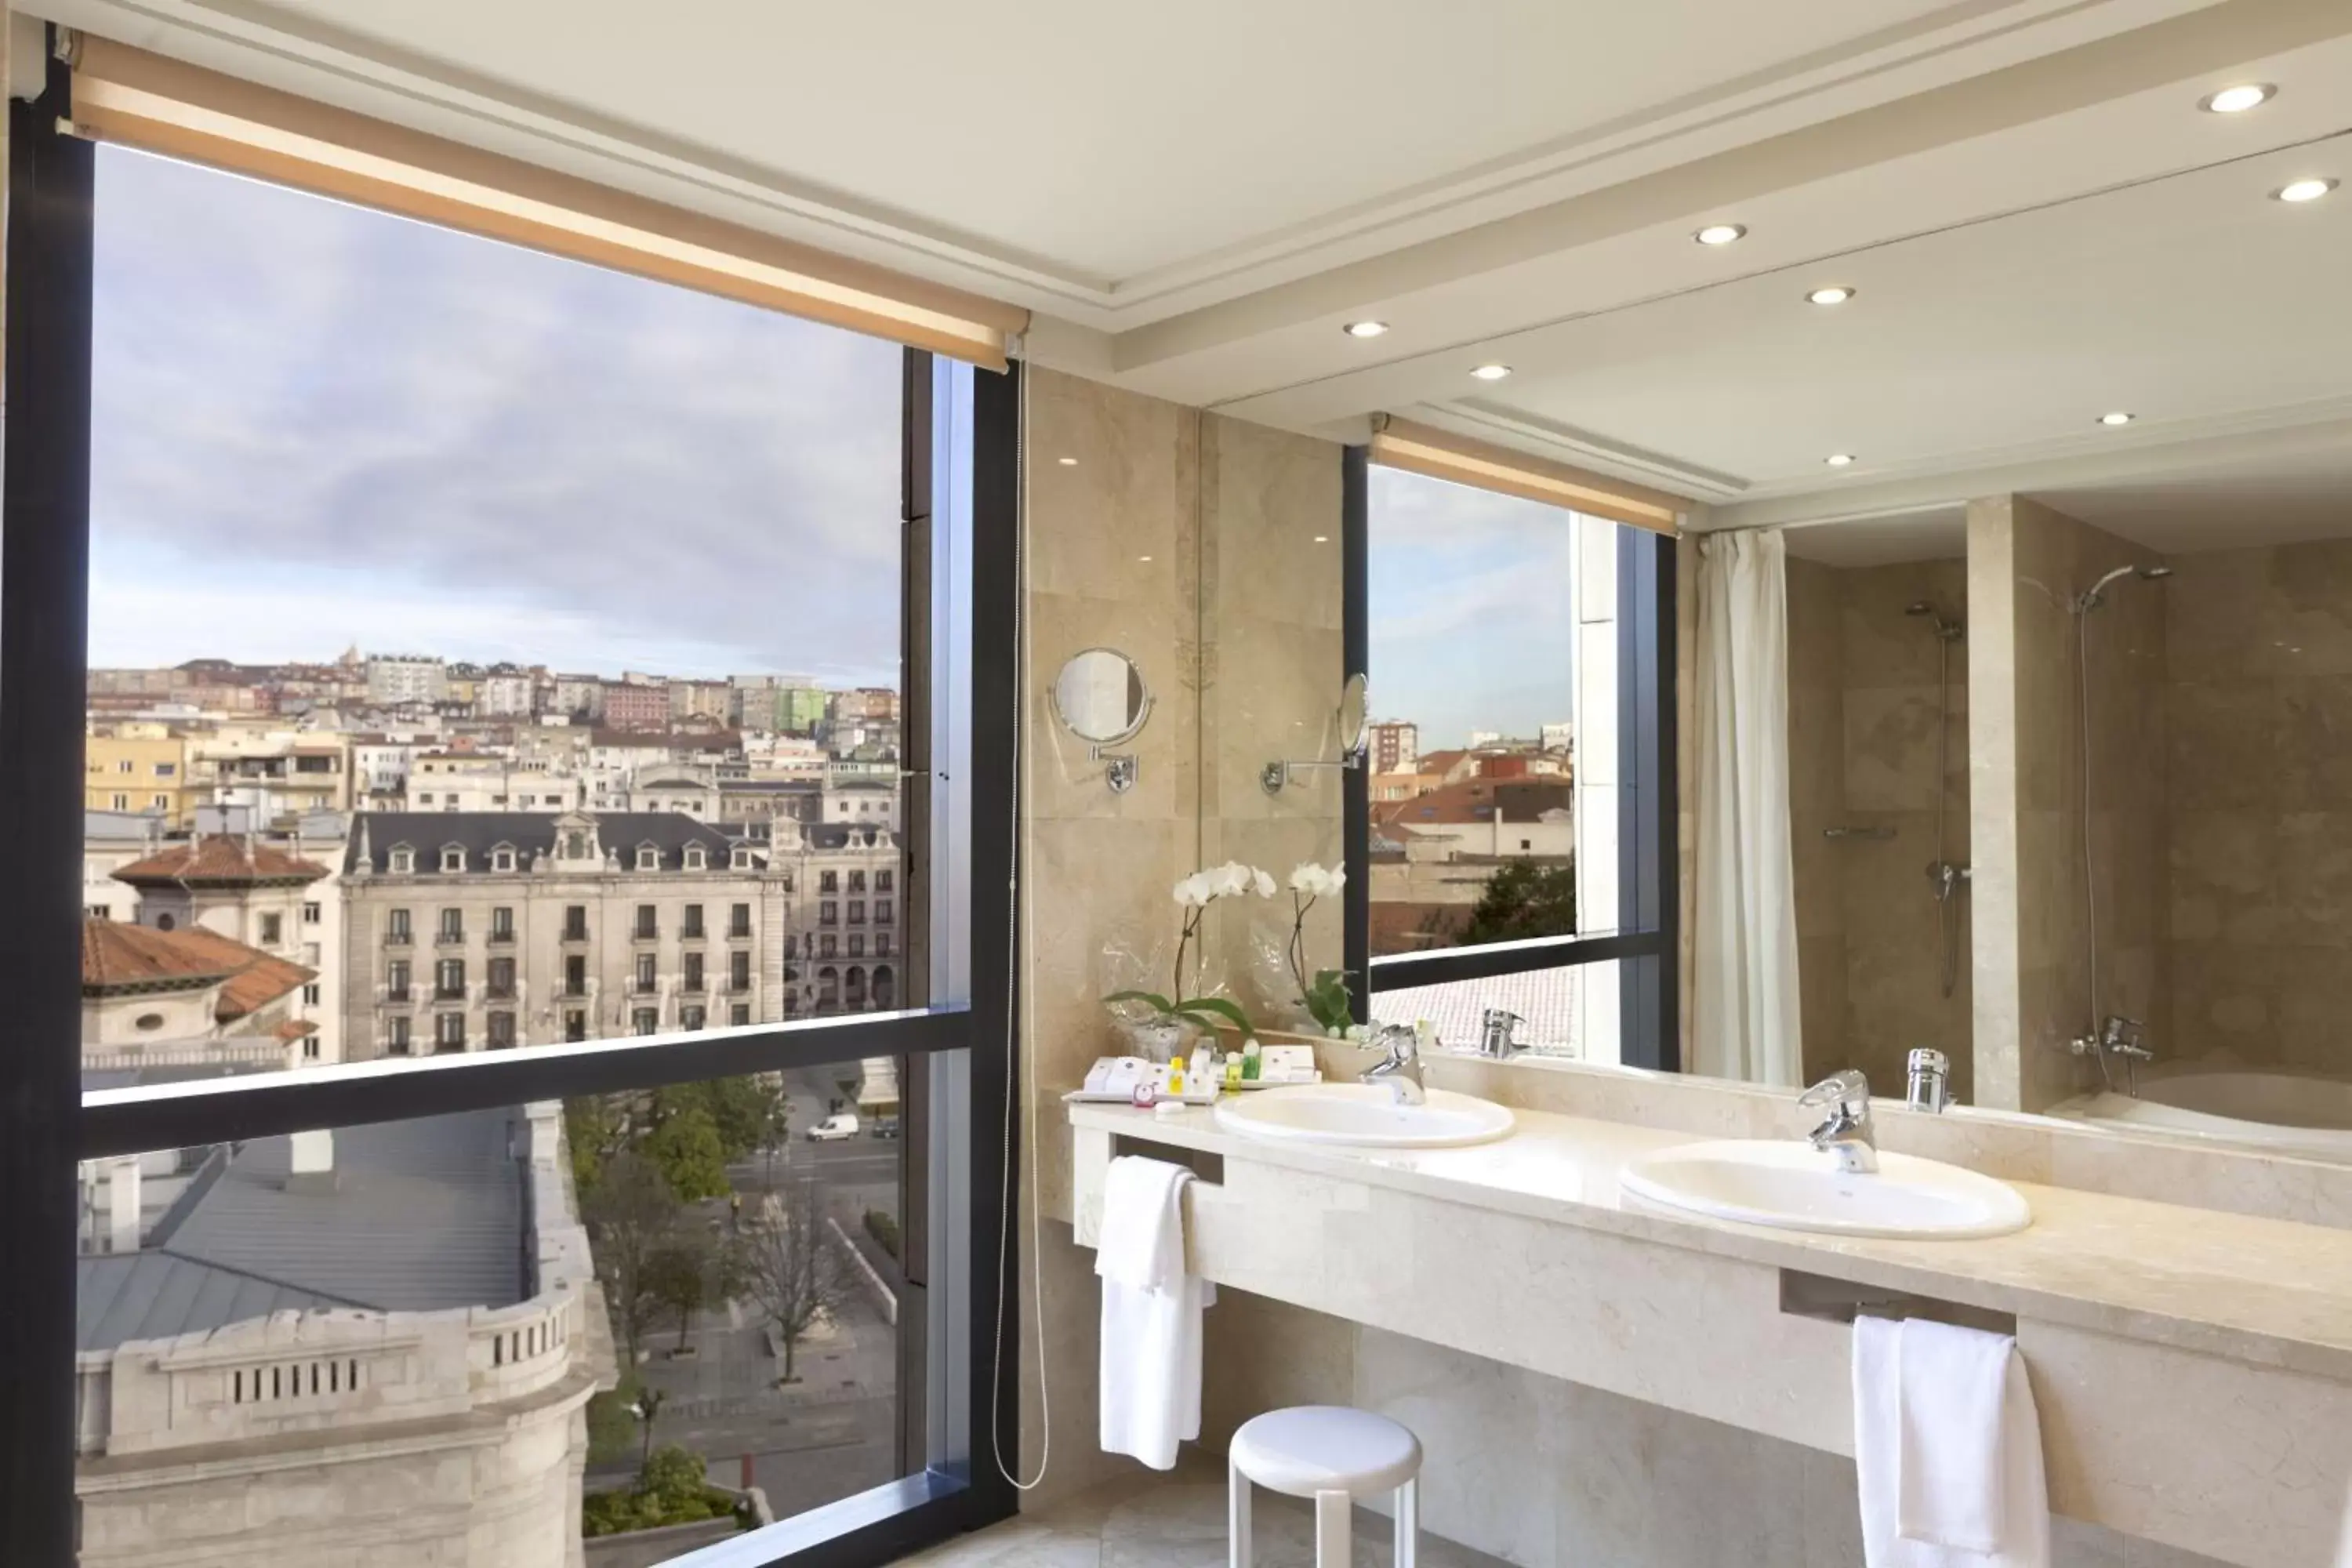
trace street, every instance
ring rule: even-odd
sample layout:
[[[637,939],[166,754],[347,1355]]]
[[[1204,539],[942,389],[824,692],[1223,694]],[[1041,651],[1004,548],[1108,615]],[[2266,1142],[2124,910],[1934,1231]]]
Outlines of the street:
[[[897,1336],[862,1278],[842,1259],[841,1306],[835,1319],[803,1337],[795,1354],[795,1383],[775,1386],[782,1369],[754,1303],[743,1299],[696,1313],[682,1356],[675,1321],[660,1325],[646,1338],[650,1358],[638,1369],[641,1382],[664,1394],[654,1434],[655,1445],[677,1444],[705,1458],[713,1481],[732,1487],[749,1483],[763,1489],[776,1518],[787,1517],[894,1479],[897,1449]],[[900,1217],[898,1144],[861,1131],[856,1138],[815,1143],[803,1136],[845,1093],[829,1068],[788,1074],[793,1135],[784,1143],[730,1166],[728,1175],[748,1217],[764,1194],[805,1180],[817,1183],[821,1209],[852,1236],[861,1233],[868,1210]],[[638,1456],[634,1451],[588,1475],[590,1490],[626,1485],[634,1479]],[[714,1226],[730,1224],[730,1205],[722,1198],[696,1207]]]

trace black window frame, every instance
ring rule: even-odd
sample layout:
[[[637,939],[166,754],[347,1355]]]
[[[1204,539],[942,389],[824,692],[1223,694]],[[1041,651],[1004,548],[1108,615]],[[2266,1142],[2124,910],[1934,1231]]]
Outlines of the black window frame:
[[[903,1180],[933,1198],[926,1226],[955,1234],[953,1277],[909,1282],[922,1331],[901,1335],[900,1478],[698,1553],[711,1568],[867,1568],[1013,1514],[1018,1498],[994,1457],[1018,1450],[1019,1238],[1007,1233],[1006,1170],[1019,1168],[1017,1055],[1008,1049],[1017,994],[1017,929],[1004,900],[971,896],[960,921],[939,926],[964,945],[934,952],[917,931],[918,973],[951,975],[967,1000],[851,1017],[802,1018],[674,1038],[622,1037],[488,1053],[434,1055],[412,1029],[410,1055],[287,1073],[84,1093],[79,1063],[80,861],[89,595],[94,146],[70,134],[71,91],[50,27],[47,89],[36,101],[11,101],[5,366],[11,396],[0,499],[0,872],[13,890],[0,972],[13,1001],[0,1030],[0,1364],[11,1369],[0,1415],[0,1531],[13,1562],[69,1563],[76,1549],[75,1343],[79,1161],[445,1114],[887,1056],[901,1061],[919,1113],[960,1121],[956,1135],[899,1141]],[[970,536],[959,579],[936,584],[941,600],[961,594],[955,679],[957,784],[970,815],[953,884],[971,889],[1009,885],[1015,869],[1020,366],[970,373]],[[934,360],[907,350],[902,442],[909,719],[905,760],[914,776],[930,777],[932,700]],[[933,843],[918,829],[908,847],[915,890],[949,895],[947,859],[929,883]]]
[[[1344,893],[1343,940],[1347,968],[1365,981],[1352,991],[1354,1016],[1368,1023],[1370,995],[1384,991],[1601,963],[1620,962],[1620,1060],[1627,1065],[1674,1072],[1680,1069],[1679,988],[1678,795],[1676,772],[1676,538],[1644,528],[1618,524],[1616,562],[1617,713],[1620,930],[1605,935],[1557,937],[1374,957],[1370,954],[1370,761],[1361,755],[1343,773]],[[1370,448],[1354,445],[1343,453],[1342,516],[1343,624],[1341,679],[1360,672],[1377,694],[1379,671],[1369,668]]]

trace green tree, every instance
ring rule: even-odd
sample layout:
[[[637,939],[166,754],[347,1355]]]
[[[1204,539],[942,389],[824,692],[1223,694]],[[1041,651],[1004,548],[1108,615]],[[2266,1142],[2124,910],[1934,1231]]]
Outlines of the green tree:
[[[572,1162],[576,1189],[583,1198],[596,1184],[607,1161],[629,1145],[629,1123],[616,1096],[585,1096],[564,1100],[563,1109],[566,1142]]]
[[[1575,933],[1576,927],[1576,884],[1573,866],[1540,867],[1528,860],[1513,860],[1501,867],[1488,881],[1459,938],[1462,944],[1472,945]]]
[[[731,1190],[727,1173],[727,1152],[719,1131],[707,1109],[691,1106],[671,1111],[643,1139],[642,1152],[656,1166],[677,1199],[691,1203],[724,1196]]]

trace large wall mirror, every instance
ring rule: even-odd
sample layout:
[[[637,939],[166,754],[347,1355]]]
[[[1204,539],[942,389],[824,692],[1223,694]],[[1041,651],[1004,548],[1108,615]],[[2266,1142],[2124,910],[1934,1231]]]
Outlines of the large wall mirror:
[[[2294,180],[2343,172],[2326,145],[2224,162],[2131,190],[2000,217],[1724,289],[1706,315],[1708,402],[1671,410],[1636,390],[1611,434],[1770,493],[1718,504],[1695,531],[1688,793],[1696,822],[1689,1069],[1791,1085],[1858,1068],[1881,1095],[1902,1096],[1914,1049],[1948,1058],[1955,1102],[2112,1129],[2352,1160],[2352,1057],[2342,1004],[2352,950],[2352,319],[2340,281],[2352,238],[2352,196],[2333,188],[2283,201]],[[1695,332],[1658,310],[1661,334]]]

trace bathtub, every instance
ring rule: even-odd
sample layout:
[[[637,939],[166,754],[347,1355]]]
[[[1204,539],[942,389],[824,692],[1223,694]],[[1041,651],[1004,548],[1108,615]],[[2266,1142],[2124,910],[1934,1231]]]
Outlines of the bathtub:
[[[2352,1082],[2276,1070],[2244,1068],[2201,1069],[2174,1067],[2140,1074],[2138,1098],[2103,1090],[2053,1106],[2053,1113],[2084,1121],[2264,1148],[2307,1156],[2352,1162]]]

